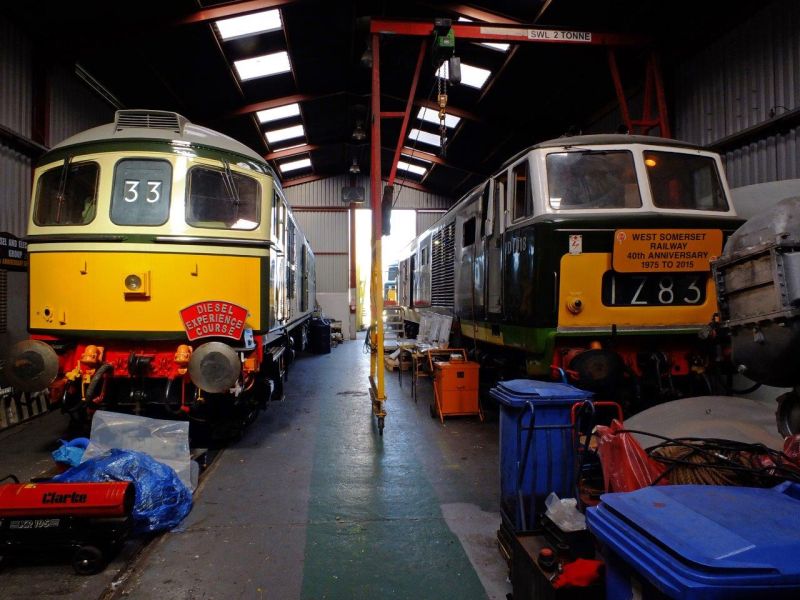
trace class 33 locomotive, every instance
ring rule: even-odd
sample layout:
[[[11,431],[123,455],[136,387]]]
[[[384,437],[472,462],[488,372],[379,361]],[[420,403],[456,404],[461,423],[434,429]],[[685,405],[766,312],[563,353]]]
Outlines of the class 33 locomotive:
[[[30,262],[28,326],[33,338],[12,348],[6,372],[14,387],[31,390],[50,386],[51,398],[83,416],[100,407],[144,412],[153,407],[167,414],[212,419],[233,407],[245,419],[280,389],[284,371],[301,341],[315,303],[314,254],[289,209],[277,176],[260,155],[229,137],[190,122],[175,113],[156,111],[117,111],[115,121],[69,138],[44,155],[35,169],[28,233]]]

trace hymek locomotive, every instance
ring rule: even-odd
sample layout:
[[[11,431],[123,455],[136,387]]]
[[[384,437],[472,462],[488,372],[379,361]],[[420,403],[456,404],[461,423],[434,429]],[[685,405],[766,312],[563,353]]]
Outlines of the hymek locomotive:
[[[307,322],[315,305],[315,256],[289,209],[278,178],[262,157],[233,139],[190,122],[174,112],[118,110],[114,122],[71,137],[44,154],[35,171],[28,231],[29,271],[29,339],[12,348],[6,372],[14,387],[31,391],[50,387],[51,397],[78,418],[100,408],[158,412],[206,420],[251,418],[266,400],[280,394],[286,368],[307,338]]]
[[[584,135],[546,141],[518,153],[495,174],[469,192],[432,227],[411,243],[399,261],[399,301],[413,327],[422,309],[443,312],[458,318],[461,334],[485,366],[548,378],[561,369],[574,384],[629,400],[674,398],[715,388],[716,349],[698,337],[715,318],[717,302],[708,262],[721,254],[724,240],[742,224],[732,206],[719,155],[676,140],[634,135]]]

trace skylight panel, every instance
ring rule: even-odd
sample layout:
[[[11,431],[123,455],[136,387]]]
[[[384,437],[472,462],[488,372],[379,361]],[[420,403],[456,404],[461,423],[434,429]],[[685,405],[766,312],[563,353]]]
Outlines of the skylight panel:
[[[221,38],[225,40],[251,35],[258,33],[263,33],[282,29],[282,23],[279,10],[273,9],[243,16],[220,20],[215,22]]]
[[[310,158],[306,158],[298,160],[279,164],[280,171],[284,173],[305,168],[311,167],[311,162]]]
[[[510,44],[506,43],[486,42],[481,42],[480,45],[502,52],[506,52],[510,49]]]
[[[410,130],[409,138],[412,142],[416,141],[436,146],[441,146],[440,136],[424,131],[414,128]]]
[[[264,132],[269,143],[274,143],[289,139],[305,136],[304,125],[300,124],[291,127]]]
[[[235,61],[234,65],[239,75],[240,81],[246,81],[251,79],[283,73],[291,70],[288,54],[285,50],[275,53],[242,60]]]
[[[425,175],[427,169],[419,165],[410,164],[406,162],[402,161],[398,161],[398,168],[415,174],[421,175]]]
[[[424,107],[420,109],[420,110],[417,116],[422,120],[438,125],[440,124],[438,111]],[[447,127],[454,128],[460,122],[460,118],[446,113],[445,118],[445,126]]]
[[[476,88],[481,89],[491,74],[491,71],[478,67],[466,64],[462,62],[461,65],[461,84]],[[436,72],[437,77],[445,78],[445,74],[444,70],[447,63],[443,63]]]
[[[510,47],[510,44],[506,43],[478,42],[479,45],[483,46],[499,51],[503,52],[507,52]],[[474,22],[473,20],[462,16],[458,18],[458,22]]]
[[[295,103],[269,109],[263,110],[256,112],[261,124],[300,115],[299,104]]]

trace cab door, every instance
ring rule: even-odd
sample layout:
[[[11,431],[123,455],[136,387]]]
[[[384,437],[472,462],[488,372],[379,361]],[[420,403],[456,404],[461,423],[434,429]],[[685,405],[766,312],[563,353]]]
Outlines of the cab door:
[[[505,227],[505,193],[507,174],[505,173],[492,179],[490,186],[486,212],[483,219],[483,243],[485,267],[487,273],[484,279],[486,296],[485,303],[487,318],[491,316],[500,316],[502,312],[502,239]]]

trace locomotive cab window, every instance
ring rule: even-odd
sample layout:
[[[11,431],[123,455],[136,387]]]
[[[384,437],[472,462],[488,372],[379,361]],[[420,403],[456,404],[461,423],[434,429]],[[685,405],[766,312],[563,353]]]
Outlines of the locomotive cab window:
[[[728,211],[728,206],[715,161],[710,157],[685,153],[646,151],[644,157],[654,205],[661,208],[719,211]]]
[[[227,169],[223,170],[204,167],[194,167],[188,172],[187,187],[186,222],[195,227],[247,230],[256,229],[260,220],[259,185],[256,180]]]
[[[476,217],[471,217],[463,223],[462,230],[462,247],[466,247],[471,245],[475,243],[476,225]]]
[[[532,192],[530,182],[528,162],[524,161],[516,165],[513,170],[514,185],[513,210],[513,220],[516,221],[532,214]]]
[[[172,167],[168,161],[160,160],[125,159],[118,162],[115,167],[114,179],[110,214],[112,222],[119,225],[162,225],[168,220],[171,191]]]
[[[599,150],[551,153],[546,156],[546,165],[550,207],[560,210],[634,208],[642,207],[642,202],[632,153],[628,151],[611,151]]]
[[[96,213],[97,187],[99,172],[99,165],[93,162],[81,162],[59,166],[45,172],[38,180],[34,218],[35,224],[41,226],[64,225],[82,225],[90,223],[94,218]]]

